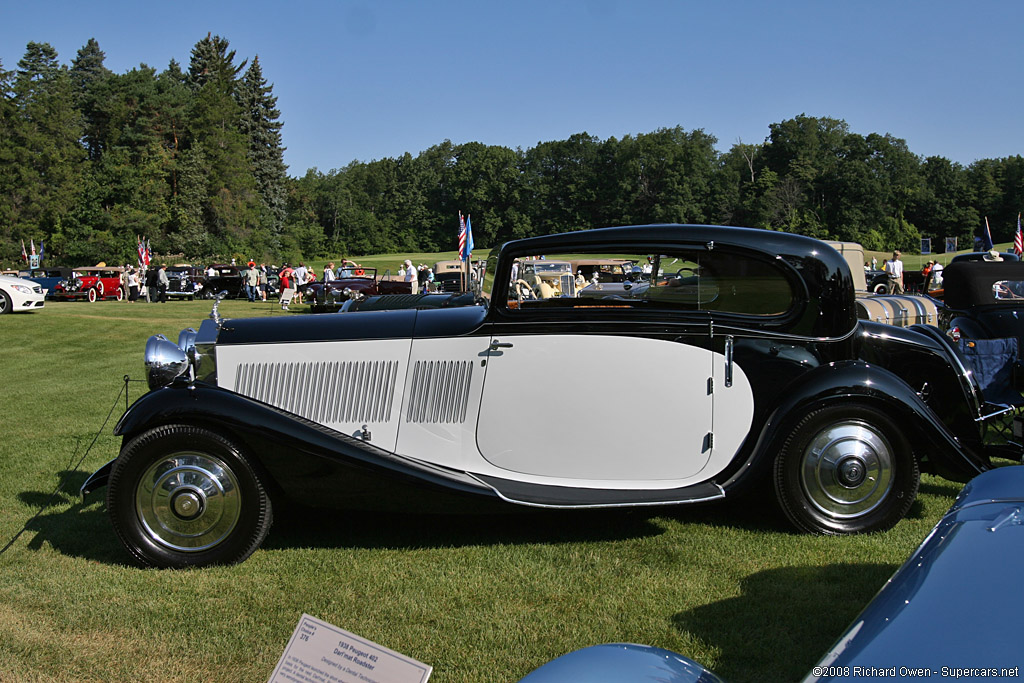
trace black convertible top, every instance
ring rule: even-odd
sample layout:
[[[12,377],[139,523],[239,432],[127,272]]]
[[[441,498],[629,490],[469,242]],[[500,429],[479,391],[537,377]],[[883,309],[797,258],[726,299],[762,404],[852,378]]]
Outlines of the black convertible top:
[[[1024,263],[1018,262],[955,262],[944,268],[944,300],[947,306],[956,309],[970,308],[974,306],[1010,303],[1024,304],[1024,298],[996,298],[993,292],[993,285],[1001,281],[1024,282]]]

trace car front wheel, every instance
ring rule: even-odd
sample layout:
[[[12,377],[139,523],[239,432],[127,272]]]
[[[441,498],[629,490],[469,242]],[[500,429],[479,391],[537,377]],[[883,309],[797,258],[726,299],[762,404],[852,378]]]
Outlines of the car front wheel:
[[[250,556],[264,540],[272,523],[272,509],[269,497],[250,461],[234,443],[207,429],[189,425],[168,425],[154,428],[136,437],[124,446],[112,469],[108,484],[107,506],[116,533],[129,552],[144,565],[165,568],[179,568],[238,563]]]
[[[89,289],[87,297],[89,302],[93,303],[97,301],[98,297],[98,292],[95,287]]]
[[[125,297],[124,287],[119,287],[117,291],[116,297],[117,301],[123,301]]]
[[[10,313],[12,309],[12,302],[9,296],[6,292],[0,291],[0,315]]]
[[[804,531],[825,534],[848,534],[887,530],[904,517],[916,497],[920,477],[918,464],[905,437],[890,417],[876,408],[864,405],[822,407],[808,414],[797,424],[776,457],[774,476],[775,491],[783,511],[793,524]]]

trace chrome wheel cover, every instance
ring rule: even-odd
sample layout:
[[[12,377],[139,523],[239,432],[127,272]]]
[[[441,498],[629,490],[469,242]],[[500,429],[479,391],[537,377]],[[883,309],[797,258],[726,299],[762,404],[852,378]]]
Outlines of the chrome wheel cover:
[[[866,423],[858,421],[845,421],[830,425],[819,432],[811,441],[803,453],[801,464],[800,483],[810,502],[820,511],[831,517],[845,519],[863,516],[877,508],[893,489],[894,455],[889,443],[881,433]]]
[[[136,489],[135,502],[137,515],[150,538],[166,548],[183,552],[197,552],[207,550],[224,541],[236,526],[241,514],[241,498],[236,476],[223,461],[208,454],[195,452],[179,452],[161,458],[146,470]]]

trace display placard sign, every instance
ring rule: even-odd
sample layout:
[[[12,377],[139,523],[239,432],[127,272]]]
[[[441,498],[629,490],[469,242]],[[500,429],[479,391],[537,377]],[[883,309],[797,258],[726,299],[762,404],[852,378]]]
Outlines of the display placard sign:
[[[303,614],[268,683],[427,683],[433,667],[378,645],[307,614]]]

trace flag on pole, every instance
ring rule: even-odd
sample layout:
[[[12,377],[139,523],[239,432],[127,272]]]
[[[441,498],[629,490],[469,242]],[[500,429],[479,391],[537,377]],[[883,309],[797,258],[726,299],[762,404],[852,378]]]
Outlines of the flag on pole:
[[[145,265],[145,248],[143,242],[139,236],[137,236],[137,255],[138,263],[140,267]]]
[[[39,259],[40,263],[41,263],[44,257],[45,250],[44,249],[44,243],[41,239],[41,242],[39,252]]]
[[[36,256],[36,252],[34,244],[34,239],[30,239],[30,246],[31,250],[30,252],[30,256]]]
[[[22,260],[27,262],[28,260],[28,256],[24,243],[23,238],[21,241],[21,256]]]
[[[466,215],[464,221],[460,211],[460,226],[459,253],[461,261],[468,261],[471,257],[471,253],[473,249],[474,245],[472,234],[470,215]]]
[[[985,220],[985,229],[982,238],[982,251],[990,251],[995,247],[992,239],[988,220],[986,215]]]
[[[1022,235],[1021,218],[1021,212],[1018,216],[1016,231],[1014,239],[1014,252],[1019,256],[1024,255],[1024,235]]]
[[[146,239],[146,246],[144,256],[144,265],[149,266],[152,260],[152,253],[150,240]]]
[[[465,252],[466,240],[466,222],[460,210],[459,215],[459,221],[458,242],[459,256],[461,260],[465,260],[463,256]]]

